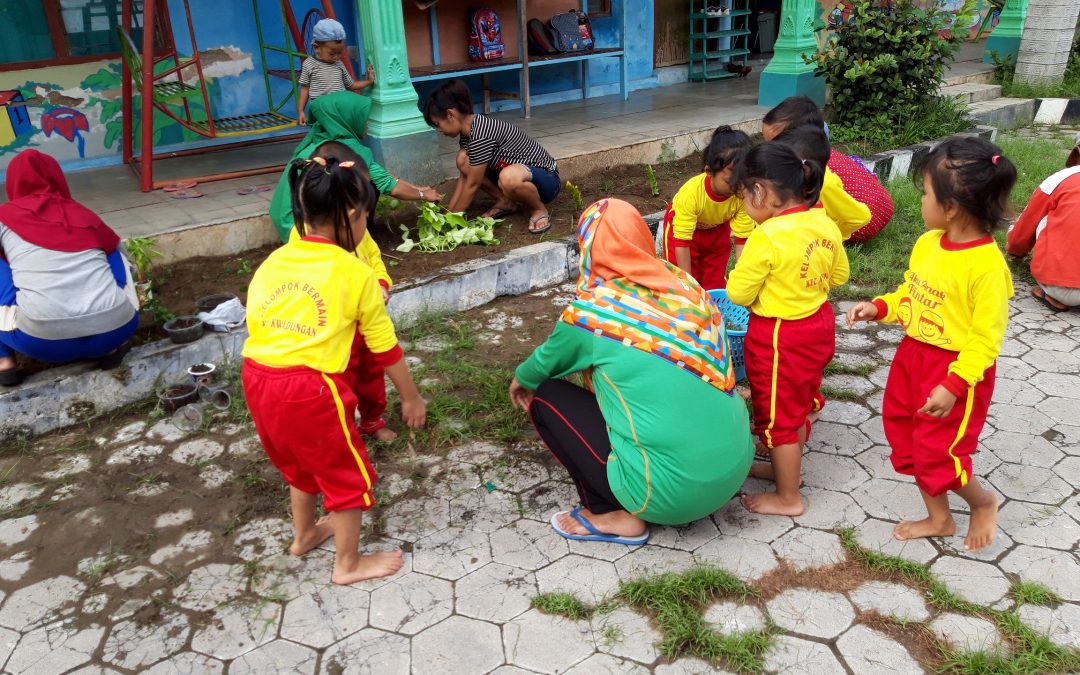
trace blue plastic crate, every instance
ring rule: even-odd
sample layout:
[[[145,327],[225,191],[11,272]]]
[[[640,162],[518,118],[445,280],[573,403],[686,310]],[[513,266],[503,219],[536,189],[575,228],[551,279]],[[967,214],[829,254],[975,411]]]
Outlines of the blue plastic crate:
[[[736,380],[740,381],[745,379],[745,369],[744,340],[747,330],[749,318],[749,309],[730,302],[724,289],[715,289],[708,291],[710,296],[722,314],[726,324],[737,325],[742,327],[738,330],[727,329],[727,333]]]

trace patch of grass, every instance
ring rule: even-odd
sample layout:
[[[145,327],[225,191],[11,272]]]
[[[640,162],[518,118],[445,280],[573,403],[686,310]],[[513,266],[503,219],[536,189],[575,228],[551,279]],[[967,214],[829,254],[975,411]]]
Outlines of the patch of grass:
[[[824,376],[835,375],[841,375],[868,376],[877,370],[879,366],[868,364],[858,365],[854,366],[840,363],[836,361],[832,361],[824,368]]]
[[[535,596],[530,604],[539,611],[546,614],[561,616],[573,620],[587,620],[594,614],[595,608],[588,605],[570,593],[556,592],[558,593],[545,593]]]
[[[848,389],[831,387],[826,385],[820,387],[821,392],[828,400],[845,401],[862,401],[862,396],[856,392]]]
[[[1009,593],[1018,606],[1026,604],[1030,604],[1048,607],[1054,607],[1062,603],[1062,598],[1052,590],[1039,583],[1017,579],[1013,583]]]

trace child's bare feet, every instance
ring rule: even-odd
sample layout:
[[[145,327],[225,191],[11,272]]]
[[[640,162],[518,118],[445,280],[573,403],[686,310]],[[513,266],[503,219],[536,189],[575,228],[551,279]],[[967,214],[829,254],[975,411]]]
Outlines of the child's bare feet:
[[[928,518],[916,521],[902,521],[894,527],[893,535],[895,539],[903,541],[920,538],[952,536],[956,530],[956,524],[950,514],[946,519],[940,519]]]
[[[372,435],[375,440],[382,442],[392,442],[398,438],[398,434],[388,427],[383,427],[372,433]]]
[[[797,495],[793,500],[783,498],[779,494],[770,492],[750,495],[743,495],[740,500],[746,509],[752,512],[769,515],[775,515],[798,516],[804,513],[805,508],[801,498]]]
[[[348,585],[370,579],[384,577],[392,575],[402,568],[404,562],[402,552],[398,551],[381,552],[357,556],[351,563],[343,561],[336,561],[332,577],[333,584]]]
[[[964,544],[965,550],[972,551],[979,550],[991,544],[996,534],[998,504],[997,497],[991,492],[985,491],[989,498],[985,503],[978,505],[971,505],[971,514],[969,528]]]
[[[749,472],[749,477],[757,478],[775,482],[775,469],[771,462],[754,461],[751,466]]]
[[[317,520],[314,526],[308,529],[303,533],[297,533],[296,537],[289,549],[291,554],[298,556],[304,555],[334,535],[331,523],[331,516],[327,515]]]
[[[583,508],[579,514],[602,533],[615,535],[623,537],[636,537],[642,535],[646,528],[644,521],[630,514],[623,509],[602,514],[594,514],[589,509]],[[587,535],[592,534],[567,511],[558,520],[559,526],[563,531],[577,535]]]

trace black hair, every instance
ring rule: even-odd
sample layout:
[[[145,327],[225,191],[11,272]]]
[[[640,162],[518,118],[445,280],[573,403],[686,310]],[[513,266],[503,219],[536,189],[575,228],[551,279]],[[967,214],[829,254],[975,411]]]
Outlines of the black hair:
[[[450,110],[454,110],[463,115],[471,114],[474,110],[470,90],[462,79],[454,79],[447,82],[434,91],[429,97],[424,106],[423,114],[425,120],[429,126],[436,127],[435,119],[445,119]]]
[[[928,153],[913,175],[916,186],[922,191],[924,181],[929,178],[937,200],[943,207],[957,206],[979,221],[988,233],[1003,226],[1008,212],[1008,198],[1017,178],[1017,169],[997,145],[978,136],[954,136],[945,140]]]
[[[774,142],[782,143],[792,148],[800,159],[812,160],[824,166],[828,163],[831,152],[829,141],[822,127],[813,125],[802,125],[797,127],[788,127],[780,134],[773,138]]]
[[[296,159],[289,166],[288,173],[291,192],[294,223],[300,235],[305,235],[305,223],[333,224],[335,242],[347,251],[355,252],[357,244],[353,235],[349,214],[349,210],[363,210],[370,214],[375,205],[376,193],[372,188],[367,168],[363,161],[343,167],[342,162],[348,163],[357,161],[330,155],[321,155],[317,149],[314,157],[321,161]]]
[[[354,150],[344,143],[337,141],[326,141],[318,146],[309,156],[326,158],[331,157],[336,157],[339,162],[352,161],[356,163],[362,169],[366,172],[369,171],[365,160]]]
[[[713,133],[709,144],[703,152],[704,166],[709,173],[714,174],[719,172],[732,165],[739,154],[752,146],[752,140],[744,131],[734,129],[730,126],[724,125],[717,128]]]
[[[814,125],[824,130],[825,120],[817,104],[806,95],[789,97],[773,108],[764,117],[762,123],[772,125],[782,125],[786,128],[808,125]]]
[[[762,183],[768,183],[779,195],[783,201],[797,201],[811,207],[818,202],[824,178],[824,166],[818,161],[800,158],[788,144],[774,142],[769,142],[755,146],[746,152],[738,162],[729,183],[738,190],[749,190]]]

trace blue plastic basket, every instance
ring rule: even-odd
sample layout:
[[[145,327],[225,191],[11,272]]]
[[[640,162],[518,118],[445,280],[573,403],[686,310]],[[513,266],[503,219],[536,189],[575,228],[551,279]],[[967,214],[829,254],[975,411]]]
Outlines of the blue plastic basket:
[[[739,330],[728,329],[727,333],[736,380],[740,381],[745,379],[745,369],[744,340],[747,330],[749,318],[749,309],[732,303],[728,298],[725,289],[715,289],[708,291],[710,296],[722,314],[726,324],[741,326]]]

